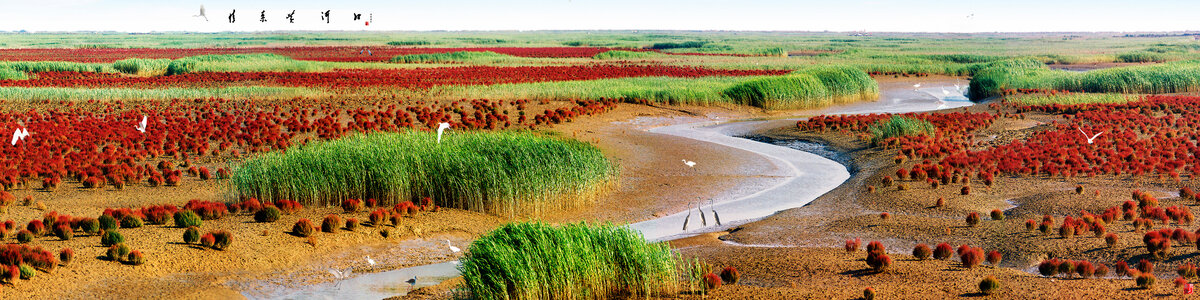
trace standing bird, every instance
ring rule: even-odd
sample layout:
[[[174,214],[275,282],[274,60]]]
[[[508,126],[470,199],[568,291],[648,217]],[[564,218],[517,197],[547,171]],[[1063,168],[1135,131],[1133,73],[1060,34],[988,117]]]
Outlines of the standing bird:
[[[205,9],[203,5],[200,6],[200,11],[198,15],[194,15],[193,17],[203,17],[207,23],[208,20],[206,14]]]
[[[457,253],[461,251],[460,250],[458,247],[452,246],[449,240],[446,240],[447,245],[449,248],[453,253]]]
[[[710,199],[710,209],[713,215],[716,222],[717,226],[721,226],[721,221],[719,220],[719,216],[715,210],[715,206],[712,199]]]
[[[136,130],[142,133],[144,133],[147,128],[148,122],[147,116],[143,115],[143,118],[140,123],[136,126],[135,127]]]
[[[682,160],[684,164],[690,167],[693,167],[697,164],[693,161],[689,161],[685,159],[683,160]]]
[[[374,267],[376,264],[376,263],[373,259],[368,256],[365,256],[366,261],[368,262],[370,266]]]
[[[702,220],[702,225],[703,227],[707,227],[707,221],[704,213],[701,208],[702,202],[703,201],[698,201],[696,204],[697,210]]]
[[[686,232],[688,227],[691,213],[690,207],[688,210],[688,214],[685,218],[682,230],[685,232]]]
[[[412,278],[405,281],[406,283],[410,284],[410,288],[409,291],[411,292],[413,288],[414,288],[417,281],[417,276],[414,275]]]
[[[1094,135],[1089,137],[1087,133],[1082,130],[1081,127],[1077,126],[1077,129],[1084,135],[1087,140],[1088,144],[1093,144],[1094,140],[1099,136],[1104,133],[1103,131]]]
[[[914,89],[915,90],[919,89],[921,85],[922,84],[918,83],[913,85]]]
[[[438,128],[437,131],[437,143],[440,144],[441,137],[443,133],[444,130],[449,128],[450,124],[445,122],[441,122],[443,123],[440,123]]]

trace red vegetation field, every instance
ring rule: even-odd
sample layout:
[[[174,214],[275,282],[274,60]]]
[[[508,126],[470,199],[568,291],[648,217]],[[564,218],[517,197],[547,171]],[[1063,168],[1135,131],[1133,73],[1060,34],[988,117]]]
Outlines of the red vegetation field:
[[[117,74],[66,72],[44,72],[35,74],[37,78],[25,80],[0,80],[0,86],[39,87],[118,87],[141,88],[186,87],[214,87],[234,85],[257,85],[303,87],[347,88],[372,87],[393,87],[419,89],[442,85],[489,85],[496,84],[659,76],[675,77],[778,75],[788,72],[776,70],[726,70],[657,65],[581,65],[577,66],[536,66],[503,67],[481,66],[429,68],[389,70],[342,70],[310,73],[300,72],[211,72],[149,77],[134,77]]]

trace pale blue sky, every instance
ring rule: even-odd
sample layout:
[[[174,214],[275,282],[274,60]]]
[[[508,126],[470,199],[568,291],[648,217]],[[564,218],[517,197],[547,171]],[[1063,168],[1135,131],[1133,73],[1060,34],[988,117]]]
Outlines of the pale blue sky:
[[[493,30],[680,29],[685,30],[894,31],[951,32],[1108,31],[1159,31],[1200,30],[1200,22],[1195,21],[1200,9],[1200,1],[1145,0],[1141,1],[1082,0],[1062,1],[1043,0],[979,1],[918,0],[914,1],[860,0],[835,1],[633,0],[536,0],[502,1],[466,0],[422,1],[357,1],[351,0],[239,1],[19,0],[0,0],[0,30],[60,31],[105,30],[138,32],[159,31],[354,30]],[[363,13],[364,20],[373,12],[375,21],[369,26],[351,20],[353,11]],[[332,10],[332,22],[328,25],[319,19],[318,11]],[[197,14],[202,3],[206,6],[209,23],[191,16]],[[283,17],[294,8],[297,22],[289,25]],[[237,9],[237,23],[229,24],[226,18],[232,9]],[[257,22],[261,10],[267,10],[268,23]]]

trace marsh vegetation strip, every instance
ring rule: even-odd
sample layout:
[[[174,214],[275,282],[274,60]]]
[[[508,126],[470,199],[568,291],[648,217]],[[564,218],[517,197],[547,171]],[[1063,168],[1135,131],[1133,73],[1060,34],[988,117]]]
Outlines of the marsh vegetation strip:
[[[375,133],[354,136],[293,148],[285,152],[272,152],[253,157],[234,169],[231,183],[238,195],[271,201],[282,199],[296,199],[308,205],[336,205],[346,199],[378,199],[381,203],[416,202],[423,197],[432,197],[435,205],[505,215],[536,215],[542,210],[572,207],[589,199],[593,192],[614,177],[616,169],[595,146],[578,141],[527,132],[462,132],[451,129],[438,144],[436,134],[427,132]]]

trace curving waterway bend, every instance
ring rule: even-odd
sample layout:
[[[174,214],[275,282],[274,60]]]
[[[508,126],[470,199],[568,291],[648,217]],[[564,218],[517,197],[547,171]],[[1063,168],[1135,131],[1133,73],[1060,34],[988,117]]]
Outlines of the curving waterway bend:
[[[800,150],[800,143],[787,143],[771,144],[740,137],[752,134],[760,129],[793,126],[798,119],[784,120],[709,122],[675,125],[652,128],[650,132],[681,137],[747,151],[769,160],[775,167],[775,174],[760,174],[780,178],[767,188],[748,191],[739,191],[714,200],[711,207],[705,198],[704,212],[710,216],[714,208],[720,216],[723,223],[718,227],[713,221],[702,227],[698,215],[689,219],[688,231],[683,230],[684,220],[690,212],[696,213],[695,208],[654,219],[627,225],[631,228],[641,231],[648,241],[665,241],[707,232],[720,231],[767,217],[779,211],[803,206],[837,187],[850,178],[850,172],[845,165],[825,157]],[[300,288],[282,288],[271,296],[259,297],[246,293],[242,295],[252,299],[377,299],[406,294],[409,286],[405,281],[416,275],[419,279],[415,288],[433,285],[457,276],[457,260],[383,272],[364,274],[335,282],[312,285]],[[960,92],[966,90],[966,81],[958,78],[926,81],[900,81],[880,83],[880,100],[846,105],[813,111],[812,114],[852,114],[920,112],[975,105]],[[913,83],[922,83],[919,89],[913,87]]]

